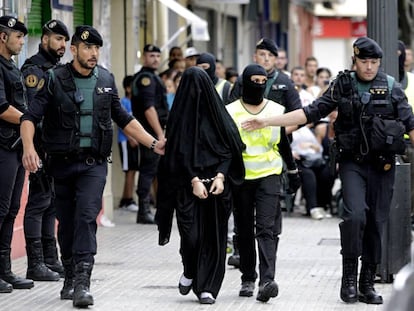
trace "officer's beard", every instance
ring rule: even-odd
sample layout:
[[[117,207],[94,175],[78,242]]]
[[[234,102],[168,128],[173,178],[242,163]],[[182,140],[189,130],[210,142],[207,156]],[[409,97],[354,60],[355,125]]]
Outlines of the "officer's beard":
[[[77,56],[77,60],[78,62],[82,68],[90,70],[95,68],[95,67],[97,63],[97,59],[93,58],[93,59],[86,60],[86,61],[78,57]],[[93,61],[91,60],[95,61],[95,64],[93,66],[89,65],[88,61]]]

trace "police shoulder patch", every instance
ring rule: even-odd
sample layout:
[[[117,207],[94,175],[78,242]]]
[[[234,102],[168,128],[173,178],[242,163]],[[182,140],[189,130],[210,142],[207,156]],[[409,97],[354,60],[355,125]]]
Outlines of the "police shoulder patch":
[[[25,82],[26,86],[30,88],[36,87],[36,86],[38,83],[38,78],[37,76],[33,74],[30,74],[26,77]]]
[[[45,81],[43,78],[39,81],[39,82],[37,86],[37,89],[38,91],[42,89],[44,85]]]
[[[147,77],[143,77],[140,82],[141,84],[141,85],[145,86],[149,86],[151,83],[151,79]]]

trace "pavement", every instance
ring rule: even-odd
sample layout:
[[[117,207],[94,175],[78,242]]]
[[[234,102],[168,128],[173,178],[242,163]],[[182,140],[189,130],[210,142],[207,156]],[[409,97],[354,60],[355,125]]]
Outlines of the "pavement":
[[[283,232],[280,239],[276,270],[276,281],[279,285],[279,296],[266,303],[256,301],[257,286],[254,297],[238,297],[240,285],[240,271],[228,266],[220,293],[214,305],[200,305],[195,295],[191,293],[182,297],[178,292],[177,284],[182,271],[182,267],[178,251],[179,239],[177,228],[174,226],[170,243],[165,246],[157,246],[158,233],[155,225],[135,224],[136,214],[118,208],[114,213],[114,227],[99,227],[97,235],[98,245],[98,253],[95,258],[96,263],[92,275],[91,290],[96,303],[88,309],[101,311],[110,310],[140,311],[189,310],[217,310],[246,311],[250,310],[317,311],[327,310],[361,311],[365,310],[374,311],[385,310],[385,305],[368,305],[363,303],[345,304],[339,299],[339,293],[341,274],[341,263],[338,222],[338,218],[328,218],[318,221],[302,216],[298,213],[284,215]],[[72,302],[59,300],[59,295],[63,282],[62,278],[59,282],[35,282],[35,287],[29,290],[15,290],[9,294],[0,294],[0,310],[14,311],[57,310],[73,310]],[[25,276],[27,259],[23,257],[12,261],[12,269],[17,275]],[[392,284],[378,283],[375,288],[383,295],[385,303],[389,300],[392,290]]]

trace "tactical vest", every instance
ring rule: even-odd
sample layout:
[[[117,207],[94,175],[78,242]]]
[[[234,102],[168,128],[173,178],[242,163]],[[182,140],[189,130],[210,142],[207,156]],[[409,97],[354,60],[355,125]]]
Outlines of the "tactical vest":
[[[1,76],[3,80],[3,84],[5,96],[5,101],[11,106],[24,113],[27,108],[27,96],[22,74],[12,60],[6,60],[4,57],[0,56],[0,64]],[[0,119],[0,147],[4,148],[8,150],[15,149],[14,144],[18,141],[20,134],[20,124],[13,124],[2,119]],[[22,146],[19,143],[19,148]]]
[[[140,71],[135,74],[133,81],[131,85],[132,97],[131,101],[133,114],[143,126],[147,131],[154,135],[156,134],[153,130],[146,117],[145,112],[142,108],[142,96],[140,93],[138,85],[139,81],[145,76],[155,82],[154,107],[157,113],[161,127],[164,128],[167,122],[169,112],[167,100],[166,95],[166,89],[163,82],[159,76],[152,70],[147,67],[143,67]]]
[[[335,87],[338,94],[338,116],[334,124],[336,139],[336,146],[340,154],[351,156],[354,158],[360,158],[365,156],[374,151],[387,153],[387,149],[383,146],[379,146],[374,136],[376,128],[377,121],[388,120],[396,123],[397,115],[397,111],[392,102],[391,93],[394,82],[394,78],[379,71],[376,77],[371,83],[364,84],[357,81],[354,72],[345,72],[338,75]],[[381,133],[385,135],[384,140],[391,139],[389,143],[393,143],[392,137],[388,138],[387,133]],[[393,127],[390,132],[394,132]],[[395,126],[392,123],[391,127]]]
[[[111,106],[115,90],[112,75],[106,70],[99,66],[95,67],[93,74],[97,77],[96,86],[93,93],[92,124],[91,133],[82,133],[80,125],[83,112],[81,106],[84,101],[83,95],[76,86],[74,78],[70,68],[70,64],[57,67],[48,71],[50,76],[47,86],[51,95],[53,96],[52,104],[49,104],[44,117],[42,136],[46,152],[51,155],[76,154],[82,152],[87,152],[93,155],[105,157],[109,156],[111,151],[112,139],[113,133],[111,119]],[[90,137],[90,147],[85,150],[81,147],[80,142],[82,137]]]

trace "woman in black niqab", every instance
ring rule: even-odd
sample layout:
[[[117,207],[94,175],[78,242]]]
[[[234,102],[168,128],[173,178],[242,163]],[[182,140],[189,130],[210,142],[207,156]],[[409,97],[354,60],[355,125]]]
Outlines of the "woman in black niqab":
[[[224,278],[227,240],[227,222],[231,208],[230,183],[240,183],[244,177],[244,167],[241,154],[244,147],[235,124],[225,108],[211,80],[202,68],[192,67],[184,72],[170,113],[166,131],[167,142],[164,155],[160,161],[158,172],[157,211],[156,216],[159,232],[159,244],[163,245],[169,242],[174,209],[176,212],[177,222],[181,240],[180,249],[184,271],[179,283],[180,294],[186,294],[192,289],[202,303],[214,303]]]

